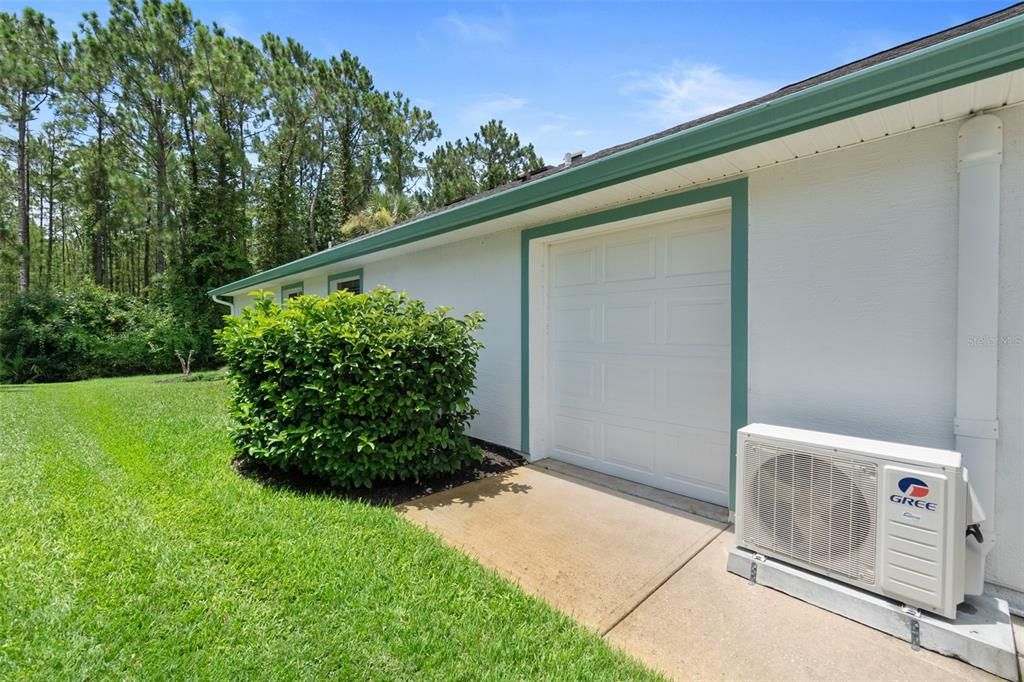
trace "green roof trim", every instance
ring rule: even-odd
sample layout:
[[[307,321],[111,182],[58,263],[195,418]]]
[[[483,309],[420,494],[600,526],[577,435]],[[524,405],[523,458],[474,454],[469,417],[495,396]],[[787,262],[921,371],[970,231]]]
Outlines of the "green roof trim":
[[[1024,14],[908,53],[677,132],[561,171],[456,205],[446,209],[276,267],[209,291],[214,297],[322,266],[340,262],[443,234],[590,191],[718,155],[1024,67]]]

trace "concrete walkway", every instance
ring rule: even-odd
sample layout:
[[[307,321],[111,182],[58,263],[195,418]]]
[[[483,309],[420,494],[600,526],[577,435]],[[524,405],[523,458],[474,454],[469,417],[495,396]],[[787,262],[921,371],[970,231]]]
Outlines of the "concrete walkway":
[[[550,468],[532,465],[418,500],[402,509],[404,514],[606,638],[612,644],[676,679],[843,680],[877,679],[922,680],[986,680],[998,679],[963,663],[925,650],[913,652],[909,644],[762,586],[751,586],[725,569],[727,552],[735,540],[718,507],[696,508],[700,503],[553,462]],[[690,513],[697,510],[719,521]]]

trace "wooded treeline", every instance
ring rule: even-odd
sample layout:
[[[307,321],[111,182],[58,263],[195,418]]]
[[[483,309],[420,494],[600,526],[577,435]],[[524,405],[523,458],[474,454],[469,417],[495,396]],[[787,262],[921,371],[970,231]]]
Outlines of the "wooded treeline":
[[[442,133],[433,116],[400,92],[377,89],[370,71],[347,51],[327,59],[317,58],[295,40],[266,33],[257,45],[194,19],[188,7],[178,0],[112,0],[107,20],[86,12],[73,36],[63,41],[48,18],[30,9],[18,14],[0,13],[0,254],[0,305],[27,290],[67,288],[90,284],[171,307],[187,323],[205,331],[217,326],[222,312],[205,297],[205,290],[504,183],[543,164],[532,149],[497,121],[486,122],[472,138],[438,144]]]

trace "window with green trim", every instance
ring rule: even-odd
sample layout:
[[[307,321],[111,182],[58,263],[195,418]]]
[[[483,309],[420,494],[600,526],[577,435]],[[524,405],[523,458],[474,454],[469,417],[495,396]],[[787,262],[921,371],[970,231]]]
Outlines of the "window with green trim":
[[[362,291],[362,269],[333,275],[328,278],[328,294],[340,291],[346,291],[359,295]]]
[[[303,283],[298,283],[296,284],[286,285],[281,288],[281,302],[284,303],[290,299],[295,297],[300,296],[304,293]]]

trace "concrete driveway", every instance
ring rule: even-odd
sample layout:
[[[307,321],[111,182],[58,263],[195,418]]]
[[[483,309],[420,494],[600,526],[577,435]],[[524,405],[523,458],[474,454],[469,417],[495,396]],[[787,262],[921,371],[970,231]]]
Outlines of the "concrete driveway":
[[[806,679],[992,680],[997,679],[964,663],[929,651],[912,651],[909,644],[767,588],[753,585],[725,571],[727,552],[735,541],[721,509],[558,463],[524,467],[418,500],[401,510],[407,516],[603,636],[608,642],[674,678],[787,680]]]

